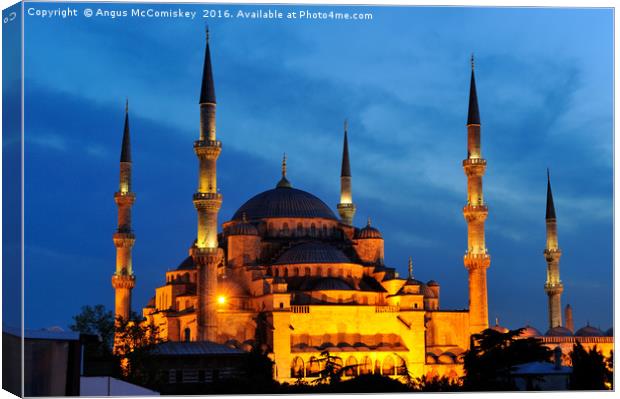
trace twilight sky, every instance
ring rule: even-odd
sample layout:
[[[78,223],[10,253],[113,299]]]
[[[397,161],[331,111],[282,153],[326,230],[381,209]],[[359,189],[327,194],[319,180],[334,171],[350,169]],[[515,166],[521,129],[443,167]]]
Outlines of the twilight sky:
[[[408,256],[413,256],[415,278],[441,283],[441,308],[467,308],[467,275],[462,259],[466,246],[466,225],[461,212],[466,196],[466,180],[460,163],[466,155],[466,122],[471,52],[475,53],[483,153],[489,164],[483,187],[490,212],[485,233],[492,261],[488,271],[489,317],[512,329],[530,323],[544,332],[548,328],[544,257],[546,168],[550,167],[562,256],[560,267],[565,290],[561,301],[572,304],[576,328],[589,323],[605,330],[612,325],[612,220],[613,15],[610,9],[358,7],[224,6],[209,9],[296,11],[310,9],[373,13],[372,21],[112,18],[81,16],[86,5],[72,3],[79,15],[68,19],[27,16],[25,22],[26,328],[67,327],[82,305],[102,303],[113,309],[113,291],[110,281],[116,263],[112,235],[116,226],[116,207],[112,197],[118,186],[118,169],[125,97],[129,97],[135,201],[133,225],[137,238],[134,250],[134,268],[137,278],[132,307],[139,311],[164,281],[164,272],[182,262],[196,233],[195,210],[190,199],[197,186],[197,161],[191,145],[198,136],[198,98],[204,48],[204,25],[209,22],[218,108],[217,127],[224,148],[218,163],[219,186],[224,197],[219,223],[230,219],[235,210],[254,194],[274,187],[279,178],[282,152],[287,152],[289,177],[294,187],[316,194],[335,210],[338,198],[343,119],[349,118],[349,141],[358,227],[370,216],[385,238],[385,262],[405,276]],[[201,5],[146,5],[108,4],[100,8],[119,11],[134,8],[179,9],[201,12]],[[30,3],[25,9],[56,9],[58,4]]]

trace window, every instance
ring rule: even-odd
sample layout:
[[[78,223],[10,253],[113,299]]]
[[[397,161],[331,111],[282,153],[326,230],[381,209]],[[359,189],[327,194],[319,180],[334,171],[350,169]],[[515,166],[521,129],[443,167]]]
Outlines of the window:
[[[316,227],[314,223],[312,223],[310,229],[310,234],[312,237],[316,236]]]
[[[184,340],[187,342],[191,341],[191,331],[189,327],[188,327],[184,329]]]
[[[279,308],[282,309],[284,308],[284,306],[283,302],[280,302],[279,304]]]
[[[298,223],[297,228],[297,236],[303,236],[303,227],[302,223]]]
[[[365,356],[360,365],[359,369],[359,373],[362,374],[370,374],[372,371],[372,360],[367,356]]]
[[[294,378],[303,378],[304,376],[304,364],[303,360],[299,357],[295,357],[291,365],[291,377]]]
[[[283,226],[283,232],[285,236],[288,236],[290,232],[289,230],[289,226],[288,223],[284,223]]]

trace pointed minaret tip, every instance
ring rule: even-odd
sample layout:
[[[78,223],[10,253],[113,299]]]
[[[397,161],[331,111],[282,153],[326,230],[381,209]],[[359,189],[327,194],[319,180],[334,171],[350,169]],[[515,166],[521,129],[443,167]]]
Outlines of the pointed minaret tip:
[[[341,177],[351,177],[351,173],[349,156],[348,143],[348,121],[349,120],[345,119],[344,124],[344,132],[343,151],[342,158],[341,173]]]
[[[210,53],[209,38],[210,36],[208,26],[206,28],[206,40],[203,70],[200,98],[200,104],[209,103],[215,104],[216,102],[214,85],[212,73],[212,69]]]
[[[547,192],[546,214],[546,219],[556,219],[556,217],[553,198],[551,186],[550,181],[550,175],[548,167],[547,170],[547,175],[548,179]]]
[[[124,162],[131,163],[130,137],[129,119],[128,114],[128,100],[126,100],[125,114],[124,129],[122,143],[120,162]]]
[[[480,125],[480,120],[478,103],[477,96],[474,71],[474,60],[473,53],[470,60],[472,69],[471,73],[470,88],[469,103],[468,114],[467,125]]]

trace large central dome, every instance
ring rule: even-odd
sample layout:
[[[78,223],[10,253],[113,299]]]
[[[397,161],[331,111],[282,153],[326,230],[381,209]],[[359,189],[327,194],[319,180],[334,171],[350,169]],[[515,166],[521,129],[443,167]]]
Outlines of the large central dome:
[[[288,217],[295,218],[321,218],[338,220],[330,208],[321,200],[308,192],[290,187],[279,186],[274,189],[268,190],[255,196],[243,204],[234,214],[233,220],[242,220],[244,212],[248,220],[268,218]]]

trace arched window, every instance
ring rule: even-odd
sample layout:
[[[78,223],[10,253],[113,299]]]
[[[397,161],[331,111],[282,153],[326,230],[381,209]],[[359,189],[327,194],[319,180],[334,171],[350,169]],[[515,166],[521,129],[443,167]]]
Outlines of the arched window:
[[[323,225],[322,229],[323,233],[323,237],[327,237],[328,235],[328,230],[326,225]]]
[[[270,236],[271,236],[275,235],[275,231],[273,223],[269,223],[268,228],[268,232]]]
[[[310,276],[311,274],[311,268],[309,267],[305,267],[304,274],[306,276]]]
[[[304,364],[303,360],[299,357],[295,357],[291,365],[291,377],[294,378],[303,378],[304,376]]]
[[[289,230],[289,226],[288,223],[284,223],[283,226],[283,234],[286,236],[288,236],[290,232]]]
[[[365,356],[360,364],[359,369],[359,373],[362,374],[371,374],[372,372],[372,361],[369,356]]]
[[[297,236],[303,236],[303,227],[302,223],[298,223],[297,226]]]
[[[322,276],[322,269],[319,265],[319,267],[317,267],[317,276]]]
[[[292,270],[294,270],[294,276],[299,276],[299,273],[300,271],[298,267],[296,267]]]
[[[276,268],[274,268],[273,272],[274,277],[278,277],[279,275],[279,270],[276,266]]]
[[[307,364],[306,365],[306,375],[307,377],[311,377],[317,375],[320,370],[320,366],[318,360],[313,356],[311,356]]]
[[[284,268],[284,275],[282,276],[287,277],[288,277],[288,268]]]
[[[382,373],[384,375],[394,375],[395,373],[395,365],[393,357],[389,355],[383,360]]]
[[[316,227],[314,223],[312,223],[310,229],[310,234],[313,238],[314,237],[316,236]]]
[[[328,277],[332,277],[333,273],[333,269],[332,268],[328,268],[327,271],[327,273]]]
[[[187,342],[191,341],[191,331],[189,327],[188,327],[184,329],[184,340]]]
[[[347,359],[346,364],[345,375],[350,377],[357,376],[358,374],[358,367],[356,358],[352,356],[351,356]]]

